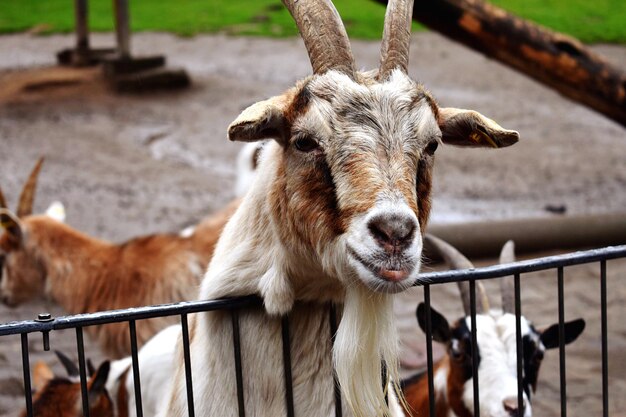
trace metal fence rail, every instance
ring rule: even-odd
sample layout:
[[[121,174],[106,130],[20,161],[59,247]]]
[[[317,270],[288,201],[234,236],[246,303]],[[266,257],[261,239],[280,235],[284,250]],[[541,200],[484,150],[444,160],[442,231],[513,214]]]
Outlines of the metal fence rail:
[[[20,335],[21,339],[26,411],[27,417],[33,415],[28,337],[31,333],[42,332],[45,350],[49,349],[48,336],[50,331],[75,328],[84,416],[89,417],[86,368],[83,338],[83,327],[128,321],[131,340],[132,370],[134,378],[137,417],[143,415],[141,397],[137,342],[135,326],[137,320],[178,315],[181,320],[188,406],[188,416],[194,417],[191,362],[189,345],[188,314],[219,310],[231,311],[238,400],[239,416],[245,416],[239,324],[239,310],[243,308],[262,307],[262,299],[254,295],[228,299],[186,302],[53,318],[41,315],[37,320],[8,323],[0,326],[0,336]],[[464,270],[424,273],[414,285],[424,287],[424,301],[426,310],[427,369],[430,404],[434,405],[433,363],[430,294],[431,286],[460,281],[470,281],[472,352],[474,356],[472,363],[473,375],[477,375],[476,304],[476,281],[510,276],[514,277],[517,352],[518,409],[523,410],[522,381],[522,351],[520,281],[524,273],[556,269],[558,276],[559,339],[561,416],[566,417],[566,386],[565,373],[563,280],[565,267],[600,262],[602,358],[602,382],[603,416],[608,417],[608,373],[606,276],[608,259],[626,258],[626,245],[535,259],[508,264]],[[292,388],[288,316],[282,319],[283,358],[285,381],[285,402],[286,416],[295,417]],[[480,415],[479,392],[479,378],[475,377],[473,381],[474,387],[474,415]],[[330,304],[330,338],[334,338],[337,325],[336,307]],[[336,417],[341,417],[342,410],[340,389],[334,387]],[[435,406],[430,406],[430,416],[434,417],[436,413]]]

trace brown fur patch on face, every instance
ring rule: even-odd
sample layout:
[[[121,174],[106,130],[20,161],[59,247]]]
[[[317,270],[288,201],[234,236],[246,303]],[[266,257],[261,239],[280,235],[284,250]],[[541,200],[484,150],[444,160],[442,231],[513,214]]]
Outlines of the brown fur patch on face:
[[[472,417],[472,412],[468,410],[463,401],[463,391],[467,378],[466,373],[462,366],[456,366],[450,361],[448,380],[448,398],[450,409],[459,417]]]
[[[285,118],[289,126],[292,126],[294,121],[303,114],[305,113],[308,108],[311,98],[311,92],[308,86],[308,81],[305,81],[294,96],[290,104],[285,112]],[[290,138],[286,138],[287,140]]]
[[[432,174],[434,160],[434,156],[428,155],[423,155],[418,164],[416,180],[417,206],[418,207],[417,214],[421,232],[424,234],[429,217],[431,208]]]
[[[296,245],[299,241],[308,244],[311,249],[316,249],[321,242],[327,242],[345,231],[345,226],[338,215],[338,210],[335,195],[336,191],[330,171],[322,159],[312,162],[304,163],[289,153],[299,152],[291,148],[287,148],[281,156],[282,160],[278,165],[277,179],[270,192],[269,199],[272,211],[277,217],[276,221],[284,225],[280,230],[282,240]]]
[[[367,175],[368,171],[379,172],[381,163],[385,163],[384,160],[373,161],[369,152],[360,152],[357,150],[348,154],[342,156],[339,163],[335,163],[336,166],[342,166],[337,170],[342,172],[342,181],[346,182],[347,187],[350,191],[350,199],[342,199],[341,210],[341,214],[346,224],[356,215],[367,212],[376,204],[376,197],[385,187],[382,176],[378,175]]]

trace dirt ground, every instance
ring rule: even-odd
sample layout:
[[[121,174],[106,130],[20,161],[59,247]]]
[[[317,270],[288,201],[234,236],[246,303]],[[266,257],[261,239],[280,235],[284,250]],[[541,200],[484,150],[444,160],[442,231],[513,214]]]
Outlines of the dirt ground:
[[[233,196],[235,172],[234,159],[240,146],[225,140],[226,127],[245,106],[283,91],[310,71],[304,47],[299,39],[275,40],[205,36],[184,39],[165,34],[139,34],[132,39],[136,54],[165,53],[171,66],[185,66],[194,82],[190,90],[139,95],[114,95],[104,88],[97,72],[52,69],[55,51],[73,44],[72,36],[48,36],[13,35],[0,37],[0,185],[11,206],[15,206],[21,185],[38,156],[46,155],[34,209],[40,213],[55,199],[66,204],[68,224],[90,234],[115,241],[153,232],[178,230],[226,204]],[[626,208],[626,129],[500,65],[430,32],[413,36],[410,75],[426,84],[442,105],[476,109],[498,121],[502,126],[518,130],[522,139],[516,146],[499,151],[473,151],[449,148],[439,150],[435,171],[433,222],[554,215],[544,210],[547,205],[565,206],[568,214],[617,212]],[[567,349],[567,384],[570,416],[598,415],[601,409],[600,374],[599,264],[566,268],[566,318],[585,317],[588,327],[579,340]],[[609,262],[609,332],[611,415],[626,414],[626,324],[624,312],[626,260]],[[0,338],[0,416],[13,416],[23,407],[19,337]],[[557,321],[556,275],[554,271],[523,276],[523,310],[537,325],[544,326]],[[406,366],[419,366],[423,339],[414,319],[415,306],[422,298],[422,289],[416,288],[400,296],[397,305]],[[533,406],[537,415],[559,415],[558,352],[547,354]],[[46,301],[37,301],[12,310],[0,306],[0,322],[33,318],[43,310],[59,316],[63,311]],[[463,311],[454,285],[433,288],[433,305],[453,319]],[[370,69],[378,64],[378,42],[352,42],[359,67]],[[626,48],[618,46],[594,46],[617,65],[626,69]],[[74,332],[51,334],[52,348],[73,352]],[[40,337],[30,337],[31,363],[42,359],[55,365],[52,354],[43,352]],[[111,46],[114,35],[100,33],[91,39],[95,46]],[[102,354],[89,342],[87,355],[99,360]],[[497,282],[487,285],[497,306]],[[24,90],[25,80],[41,80]]]

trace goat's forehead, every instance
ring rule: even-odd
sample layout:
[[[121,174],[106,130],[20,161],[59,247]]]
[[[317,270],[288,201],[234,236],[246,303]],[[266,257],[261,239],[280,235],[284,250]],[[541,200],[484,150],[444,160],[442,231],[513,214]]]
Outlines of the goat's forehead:
[[[387,80],[383,82],[358,82],[353,80],[344,74],[333,71],[320,76],[315,76],[307,81],[304,85],[312,94],[326,100],[340,103],[351,100],[354,98],[369,98],[371,99],[382,98],[408,99],[415,100],[424,96],[427,94],[426,90],[419,84],[415,82],[407,76],[401,73],[395,73]]]
[[[345,75],[332,71],[322,76],[314,77],[302,86],[301,94],[306,96],[309,104],[307,110],[293,126],[297,129],[305,130],[314,129],[318,132],[326,130],[330,133],[334,130],[358,131],[371,129],[391,133],[396,133],[395,138],[404,139],[408,136],[428,141],[439,137],[440,133],[436,120],[437,107],[427,92],[419,85],[403,74],[394,74],[389,80],[379,83],[364,83],[355,82]]]
[[[509,313],[505,314],[491,312],[490,314],[480,314],[476,316],[477,334],[479,345],[483,345],[480,342],[489,343],[497,341],[507,344],[512,343],[514,344],[516,339],[516,328],[515,315]],[[535,333],[530,322],[522,315],[520,319],[522,337],[530,334]],[[471,317],[467,316],[463,320],[467,328],[471,330]]]

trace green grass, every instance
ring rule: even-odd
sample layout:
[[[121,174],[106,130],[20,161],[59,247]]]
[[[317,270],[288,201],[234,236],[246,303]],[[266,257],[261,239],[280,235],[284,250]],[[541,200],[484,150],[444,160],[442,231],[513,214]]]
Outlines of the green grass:
[[[130,0],[131,6],[132,27],[134,31],[165,31],[187,36],[199,33],[222,32],[235,35],[253,35],[279,37],[290,36],[297,33],[291,18],[279,0]],[[526,18],[558,31],[572,35],[586,42],[603,42],[626,43],[626,0],[493,0],[493,3]],[[0,0],[0,33],[7,33],[31,30],[41,33],[69,32],[73,30],[73,0]],[[335,0],[336,5],[352,38],[380,39],[384,14],[384,7],[370,0]],[[92,31],[111,31],[113,26],[112,0],[89,0],[89,23]],[[415,24],[415,30],[421,29]]]

